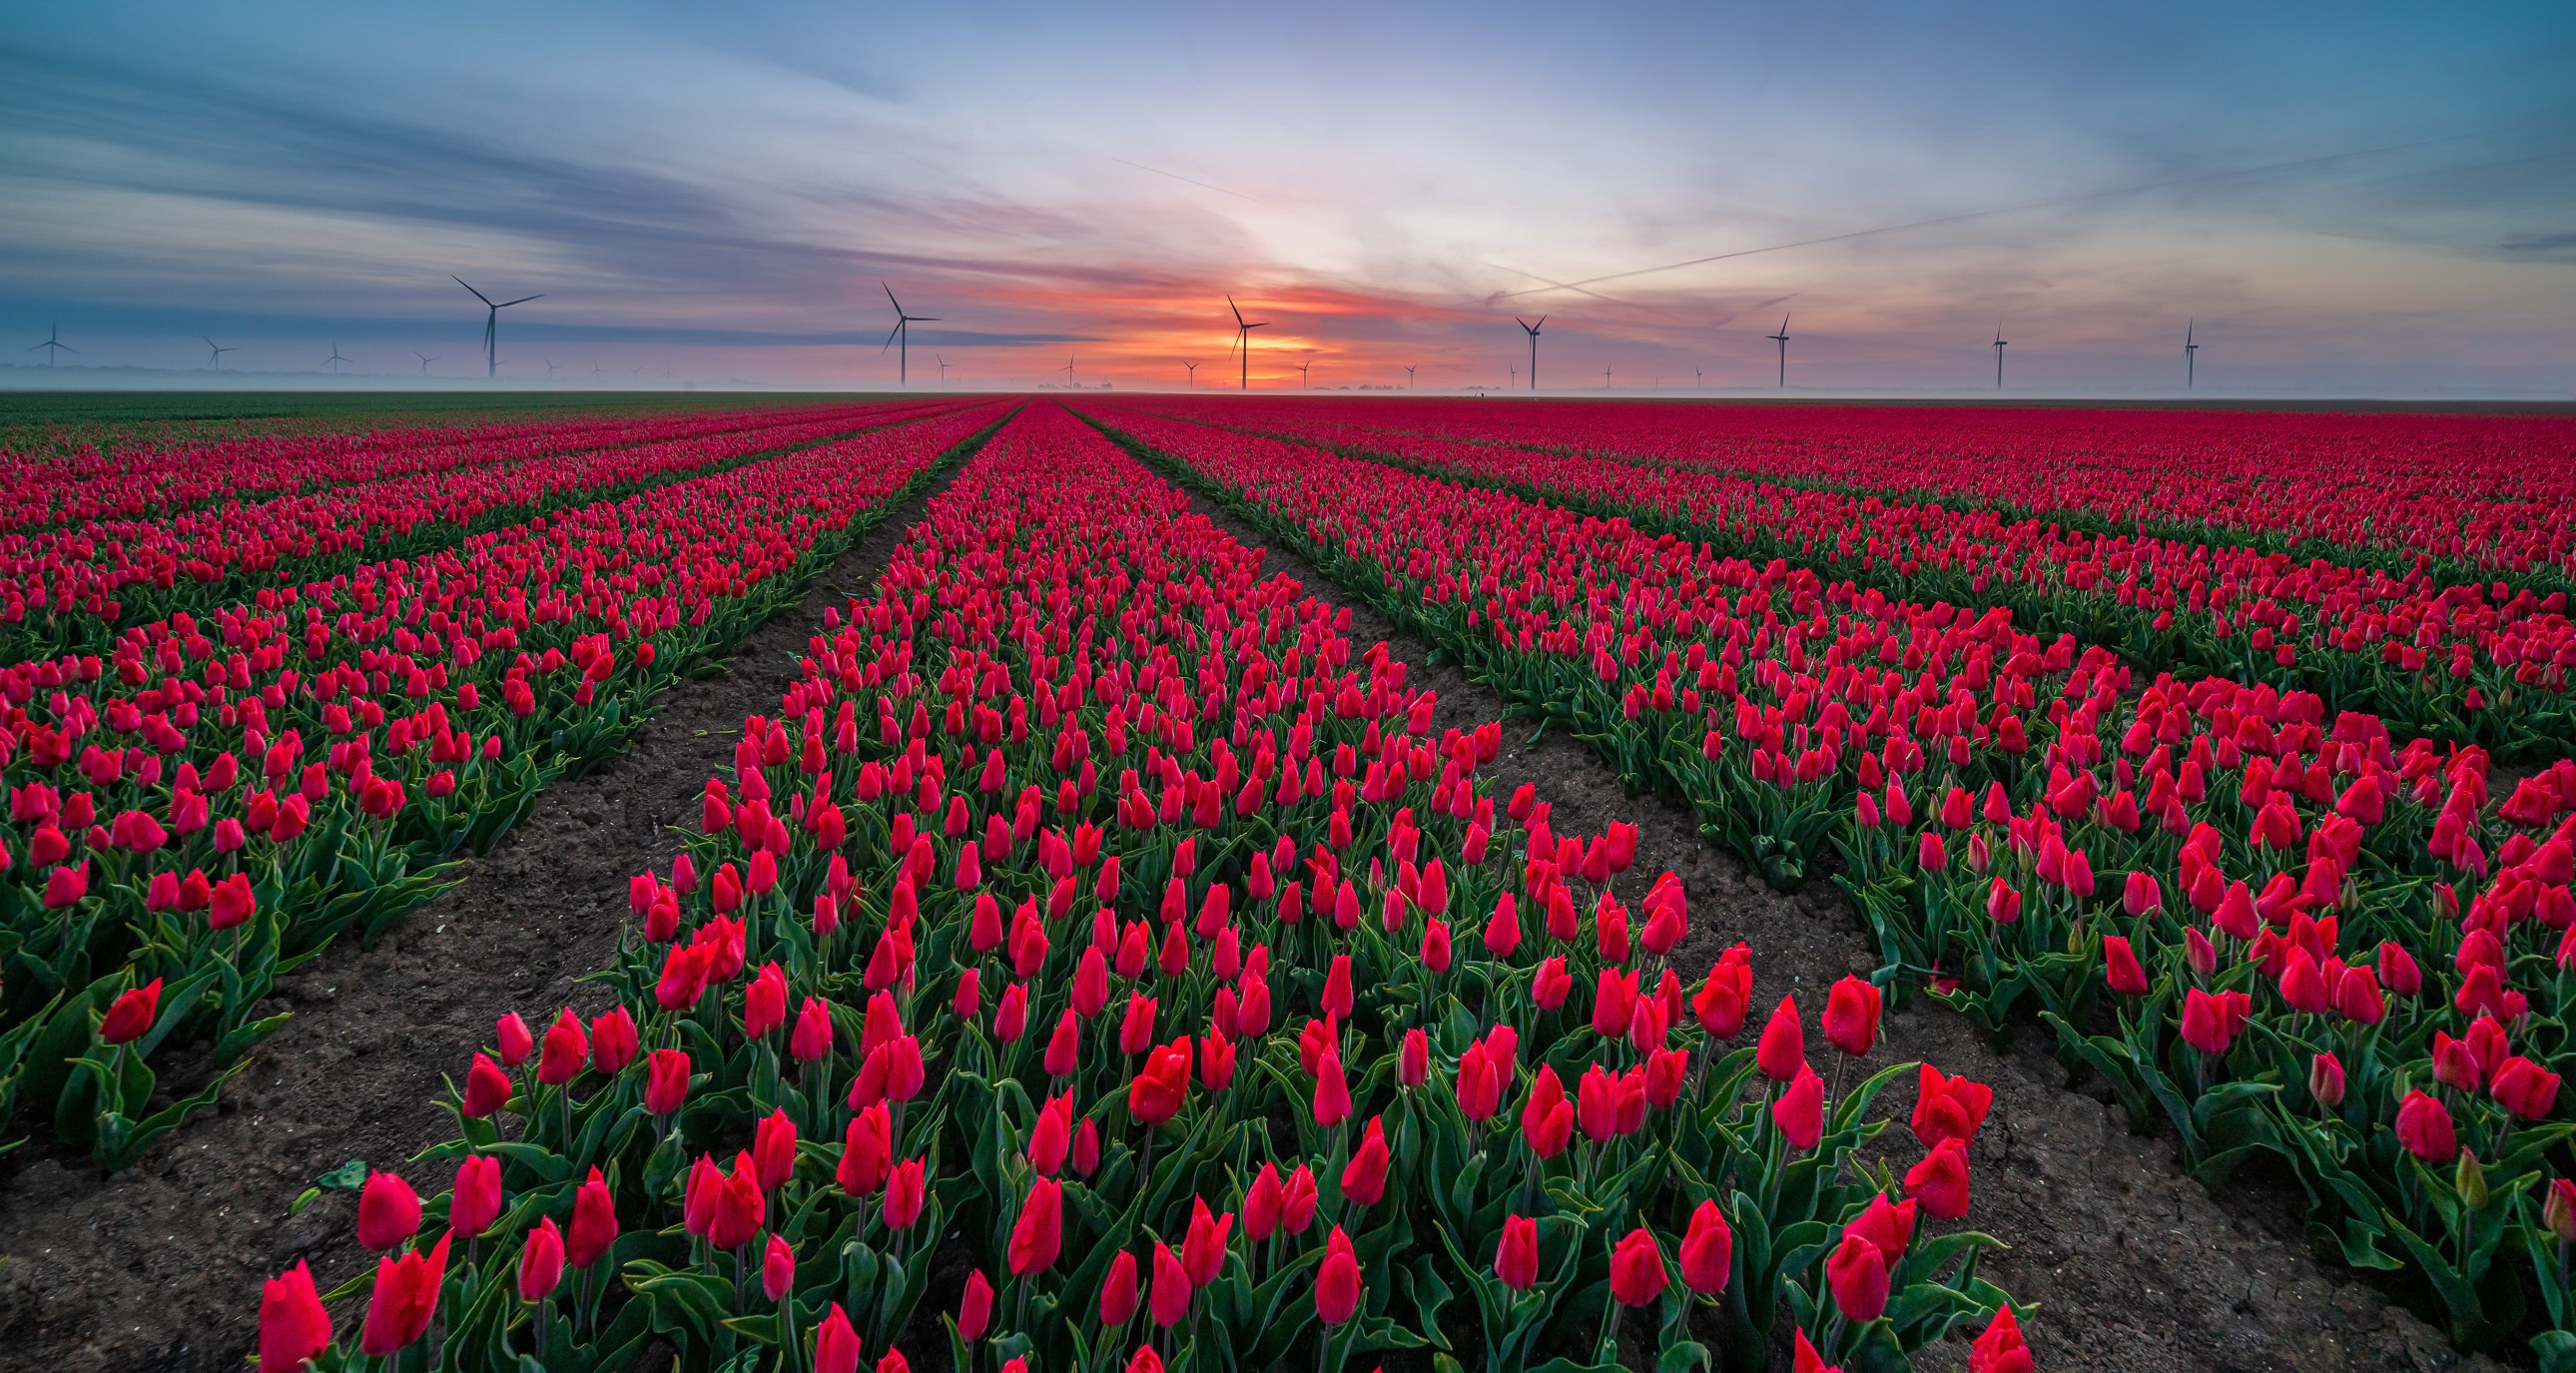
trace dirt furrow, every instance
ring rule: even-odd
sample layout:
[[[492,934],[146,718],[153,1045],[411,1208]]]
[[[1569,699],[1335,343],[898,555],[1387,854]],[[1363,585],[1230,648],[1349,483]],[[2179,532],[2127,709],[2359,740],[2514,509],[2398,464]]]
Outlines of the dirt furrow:
[[[1994,1108],[1972,1151],[1975,1202],[1962,1226],[1989,1233],[2012,1247],[1987,1259],[1985,1272],[2017,1298],[2039,1367],[2052,1373],[2181,1373],[2185,1370],[2390,1370],[2498,1367],[2489,1358],[2464,1358],[2441,1334],[2350,1273],[2318,1264],[2298,1244],[2298,1217],[2266,1190],[2246,1187],[2218,1198],[2186,1175],[2171,1137],[2131,1134],[2119,1110],[2074,1090],[2037,1029],[1999,1053],[1961,1016],[1922,1001],[1888,1014],[1882,1041],[1865,1066],[1920,1060],[1993,1086]],[[1754,955],[1756,1022],[1782,994],[1796,994],[1812,1025],[1830,983],[1877,966],[1854,910],[1821,878],[1791,897],[1770,890],[1732,854],[1700,840],[1689,809],[1651,796],[1627,797],[1607,763],[1561,731],[1531,740],[1526,722],[1512,721],[1500,757],[1485,771],[1503,795],[1529,781],[1552,803],[1559,833],[1599,833],[1614,819],[1641,827],[1632,899],[1662,870],[1678,873],[1690,897],[1692,934],[1672,955],[1676,968],[1705,970],[1723,948],[1744,940]],[[1301,556],[1272,542],[1192,488],[1193,507],[1325,601],[1350,608],[1355,642],[1383,639],[1408,666],[1407,680],[1439,691],[1436,725],[1464,727],[1505,714],[1504,700],[1365,603],[1344,594]],[[1951,1341],[1916,1356],[1923,1369],[1964,1368],[1966,1344]],[[1901,1078],[1880,1100],[1901,1121],[1912,1108],[1913,1082]],[[1919,1156],[1906,1136],[1891,1150],[1905,1162]]]
[[[514,1010],[540,1031],[562,1005],[597,1014],[610,998],[580,979],[609,965],[625,920],[627,878],[679,851],[671,826],[693,822],[703,781],[725,768],[744,716],[772,711],[827,609],[873,583],[909,526],[970,457],[952,464],[827,568],[797,606],[772,618],[739,643],[726,672],[673,687],[622,755],[543,794],[526,819],[483,856],[465,863],[460,884],[411,913],[371,949],[339,945],[279,985],[278,1002],[296,1017],[264,1044],[212,1116],[192,1122],[135,1167],[108,1179],[33,1142],[0,1183],[0,1368],[238,1370],[253,1335],[261,1281],[304,1257],[326,1288],[359,1271],[365,1257],[353,1238],[355,1193],[333,1190],[290,1218],[289,1203],[321,1175],[352,1159],[402,1173],[426,1194],[448,1184],[445,1168],[404,1164],[416,1151],[452,1135],[452,1121],[436,1104],[445,1075],[460,1075],[475,1048],[492,1043],[496,1016]]]

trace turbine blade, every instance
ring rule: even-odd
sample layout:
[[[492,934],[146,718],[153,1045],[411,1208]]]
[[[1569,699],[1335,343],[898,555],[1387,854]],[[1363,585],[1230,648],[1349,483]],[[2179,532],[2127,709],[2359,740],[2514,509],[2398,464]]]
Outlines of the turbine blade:
[[[459,284],[489,306],[491,303],[488,298],[469,284],[462,281],[461,277],[457,277],[451,274],[451,279],[457,280]]]
[[[890,330],[885,343],[881,345],[881,353],[892,346],[897,336],[902,330],[903,325],[899,323],[894,330]]]
[[[898,300],[891,293],[890,286],[881,280],[881,287],[888,296],[890,302],[897,309],[899,316],[903,312]]]
[[[502,308],[542,298],[542,293],[505,302],[493,308]]]

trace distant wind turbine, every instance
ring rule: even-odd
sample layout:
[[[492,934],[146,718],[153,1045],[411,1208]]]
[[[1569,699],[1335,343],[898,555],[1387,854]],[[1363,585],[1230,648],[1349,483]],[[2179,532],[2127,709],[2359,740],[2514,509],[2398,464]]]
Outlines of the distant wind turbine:
[[[2196,383],[2196,351],[2198,347],[2193,337],[2196,321],[2187,321],[2186,343],[2183,350],[2186,356],[2187,378],[2187,389],[2191,389]]]
[[[331,356],[324,360],[324,365],[330,367],[335,376],[338,365],[351,361],[338,353],[335,340],[331,345]]]
[[[1067,384],[1069,390],[1078,384],[1078,374],[1075,367],[1076,359],[1074,355],[1069,354],[1068,361],[1064,369],[1068,377]]]
[[[1605,364],[1604,372],[1605,384],[1605,390],[1611,389],[1611,382],[1612,370],[1611,366]]]
[[[939,383],[944,389],[945,383],[945,374],[948,366],[944,361],[944,356],[934,353],[934,357],[939,370]]]
[[[1535,324],[1515,318],[1528,335],[1530,354],[1530,389],[1534,391],[1538,390],[1536,379],[1537,341],[1546,316],[1542,315]]]
[[[1417,369],[1415,365],[1405,365],[1404,369],[1408,374],[1408,389],[1414,389],[1416,382],[1415,374]]]
[[[1784,312],[1783,322],[1778,332],[1768,337],[1777,344],[1779,373],[1778,384],[1781,388],[1785,388],[1785,358],[1786,346],[1790,339],[1788,328],[1790,316]]]
[[[2001,337],[2000,322],[1992,346],[1995,350],[1997,385],[1999,390],[2003,385],[2003,368],[2004,350],[2009,344]]]
[[[891,292],[890,287],[881,281],[881,285],[897,312],[898,321],[895,327],[889,334],[886,344],[881,346],[881,354],[887,347],[902,344],[899,354],[899,385],[908,385],[908,323],[913,322],[938,322],[937,317],[911,317],[905,312]]]
[[[542,294],[495,303],[478,290],[451,273],[451,279],[455,280],[487,306],[487,322],[484,337],[484,344],[487,355],[487,376],[497,376],[497,313],[499,309],[542,298]]]
[[[551,362],[548,358],[544,363],[547,371],[547,375],[550,376],[558,369],[558,365]]]
[[[1694,384],[1695,388],[1703,388],[1704,384],[1703,375],[1701,369],[1694,367]]]
[[[422,366],[422,376],[429,376],[429,364],[439,359],[435,357],[421,354],[415,349],[415,356],[420,359]]]
[[[32,346],[25,351],[48,350],[48,367],[55,365],[55,360],[61,352],[72,352],[77,354],[77,350],[59,342],[58,322],[50,326],[48,340]]]
[[[1309,359],[1297,365],[1301,373],[1301,389],[1307,389],[1310,383],[1310,370],[1313,362]]]
[[[1187,374],[1189,389],[1195,389],[1195,367],[1200,364],[1196,361],[1189,361],[1185,360],[1184,364]]]
[[[210,356],[210,367],[215,370],[220,370],[220,358],[222,354],[232,351],[239,351],[238,346],[220,346],[215,344],[213,340],[201,336],[209,345],[211,351]]]
[[[1248,359],[1250,330],[1266,326],[1268,322],[1247,322],[1229,295],[1227,300],[1237,322],[1235,345],[1240,350],[1241,356],[1239,367],[1239,390],[1248,391]]]
[[[594,361],[594,379],[603,374],[604,370],[601,364]]]

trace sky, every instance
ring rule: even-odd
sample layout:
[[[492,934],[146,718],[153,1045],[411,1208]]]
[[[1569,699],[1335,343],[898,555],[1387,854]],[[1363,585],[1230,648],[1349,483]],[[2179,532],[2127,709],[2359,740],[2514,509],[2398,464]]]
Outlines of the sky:
[[[2183,387],[2187,329],[2210,395],[2576,395],[2576,6],[2155,5],[1979,3],[912,5],[805,3],[360,6],[235,2],[35,6],[0,27],[0,352],[26,385],[57,328],[64,375],[212,382],[224,375],[310,381],[334,351],[360,379],[481,377],[484,309],[452,276],[514,305],[500,316],[499,375],[510,384],[888,386],[898,380],[888,288],[912,314],[910,384],[974,386],[1526,388],[1531,320],[1547,390],[1777,389],[1784,316],[1788,383],[1797,393],[1993,394],[1999,350],[2008,394],[2163,394]],[[1237,357],[1227,295],[1262,326]]]

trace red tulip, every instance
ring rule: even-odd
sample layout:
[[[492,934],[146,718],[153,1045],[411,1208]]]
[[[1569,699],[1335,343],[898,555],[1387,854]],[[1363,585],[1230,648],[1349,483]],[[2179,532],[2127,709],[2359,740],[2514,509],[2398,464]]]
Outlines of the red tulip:
[[[100,1021],[97,1032],[100,1042],[112,1045],[123,1045],[138,1039],[150,1029],[155,1019],[164,979],[155,978],[150,984],[120,993]]]
[[[1712,1295],[1725,1289],[1731,1275],[1733,1235],[1714,1199],[1702,1201],[1694,1211],[1678,1252],[1679,1263],[1684,1283],[1694,1291],[1704,1295]]]
[[[1873,984],[1853,976],[1846,976],[1832,986],[1823,1019],[1823,1028],[1827,1041],[1846,1056],[1863,1057],[1875,1046],[1882,1006],[1881,991]]]
[[[1053,1179],[1039,1178],[1032,1185],[1010,1238],[1008,1249],[1009,1266],[1013,1275],[1024,1277],[1051,1267],[1060,1251],[1062,1235],[1062,1189]]]
[[[1113,1328],[1122,1326],[1132,1319],[1139,1305],[1139,1281],[1137,1264],[1133,1253],[1122,1250],[1115,1257],[1102,1287],[1098,1307],[1101,1324]]]
[[[1185,1267],[1167,1244],[1158,1242],[1153,1251],[1153,1277],[1150,1292],[1150,1313],[1155,1323],[1167,1329],[1180,1321],[1187,1313],[1192,1291],[1192,1285]]]
[[[1383,1197],[1390,1156],[1383,1131],[1381,1117],[1372,1117],[1365,1129],[1360,1145],[1352,1154],[1340,1178],[1341,1189],[1346,1199],[1360,1206],[1374,1205]]]
[[[856,1373],[863,1354],[861,1341],[841,1306],[835,1301],[817,1328],[814,1345],[814,1373]]]
[[[1802,1151],[1815,1149],[1821,1137],[1824,1109],[1822,1080],[1801,1062],[1795,1079],[1772,1106],[1773,1118],[1789,1144]]]
[[[1188,1038],[1184,1037],[1151,1051],[1131,1082],[1127,1102],[1129,1112],[1149,1129],[1157,1128],[1176,1115],[1186,1095],[1190,1076],[1190,1050]]]
[[[246,873],[234,872],[212,886],[208,908],[210,928],[217,930],[232,929],[245,923],[255,914],[257,905],[254,890]]]
[[[1362,1291],[1361,1275],[1353,1246],[1340,1227],[1336,1225],[1327,1238],[1327,1253],[1316,1279],[1315,1302],[1318,1317],[1327,1326],[1339,1325],[1349,1320],[1356,1311]]]
[[[2126,938],[2121,936],[2105,936],[2103,943],[2106,982],[2113,992],[2128,996],[2142,996],[2149,990],[2148,979]]]
[[[1302,1235],[1314,1218],[1319,1201],[1319,1191],[1315,1178],[1307,1165],[1301,1163],[1287,1178],[1282,1195],[1281,1226],[1289,1235]]]
[[[1860,1235],[1848,1232],[1826,1261],[1827,1281],[1838,1307],[1847,1319],[1858,1324],[1874,1320],[1884,1311],[1889,1295],[1889,1279],[1885,1259],[1879,1247]]]
[[[787,986],[783,973],[775,961],[764,965],[752,981],[745,986],[741,1028],[746,1040],[758,1041],[784,1023],[786,1018]]]
[[[2214,1056],[2224,1055],[2250,1013],[2250,998],[2243,992],[2228,991],[2213,995],[2193,986],[2186,991],[2181,1033],[2185,1041],[2200,1052]]]
[[[712,1200],[706,1236],[712,1246],[720,1250],[735,1250],[747,1243],[763,1224],[766,1214],[765,1198],[759,1184],[756,1166],[747,1151],[739,1153],[731,1172],[724,1176],[722,1186]]]
[[[1246,1192],[1241,1209],[1244,1234],[1248,1241],[1256,1244],[1269,1238],[1279,1226],[1284,1200],[1282,1182],[1274,1162],[1265,1162],[1261,1171]]]
[[[691,1073],[691,1064],[686,1051],[679,1049],[656,1049],[647,1057],[648,1078],[644,1104],[651,1115],[666,1116],[676,1113],[686,1101]]]
[[[444,1233],[426,1257],[418,1251],[381,1258],[361,1336],[361,1352],[375,1358],[393,1354],[422,1337],[434,1315],[445,1272],[450,1236]]]
[[[1532,1218],[1514,1215],[1506,1218],[1494,1261],[1495,1274],[1505,1286],[1515,1291],[1525,1291],[1535,1284],[1539,1259],[1537,1245],[1536,1221]]]
[[[1803,1033],[1793,996],[1784,996],[1772,1014],[1757,1043],[1756,1064],[1762,1075],[1774,1082],[1788,1082],[1806,1068]]]
[[[565,1247],[552,1217],[545,1217],[530,1231],[524,1245],[517,1277],[518,1294],[523,1302],[534,1303],[552,1295],[559,1287],[565,1264]]]
[[[591,1066],[601,1073],[615,1075],[635,1060],[640,1050],[639,1034],[633,1018],[623,1006],[618,1006],[591,1021]]]
[[[612,1246],[619,1232],[612,1195],[599,1169],[595,1166],[590,1169],[588,1178],[577,1191],[567,1247],[570,1260],[575,1267],[587,1269],[597,1262]]]
[[[1406,1031],[1400,1043],[1398,1078],[1401,1085],[1407,1088],[1419,1088],[1428,1078],[1428,1044],[1426,1032],[1418,1026]]]
[[[897,1230],[907,1230],[917,1223],[926,1204],[926,1177],[922,1160],[908,1157],[895,1163],[889,1171],[885,1185],[882,1213],[888,1226]]]
[[[793,1246],[782,1236],[774,1232],[768,1237],[762,1264],[762,1283],[764,1295],[773,1304],[783,1301],[793,1289],[796,1258]],[[973,1294],[973,1285],[970,1280],[969,1297]],[[989,1289],[987,1289],[987,1302],[989,1307]]]
[[[1542,1064],[1534,1078],[1532,1088],[1522,1112],[1522,1127],[1525,1140],[1540,1159],[1552,1158],[1566,1147],[1577,1123],[1574,1104],[1567,1101],[1561,1082],[1551,1066]]]
[[[846,1196],[858,1197],[873,1193],[884,1185],[893,1165],[893,1146],[889,1113],[885,1104],[881,1102],[865,1108],[848,1125],[841,1157],[836,1169],[836,1179]]]
[[[2345,1071],[2336,1055],[2328,1051],[2313,1055],[2308,1083],[2312,1098],[2328,1110],[2338,1107],[2344,1098],[2346,1087]]]
[[[1234,1218],[1231,1214],[1219,1217],[1210,1211],[1203,1198],[1194,1198],[1192,1218],[1187,1229],[1182,1254],[1184,1267],[1193,1286],[1204,1287],[1214,1282],[1221,1271]]]
[[[964,1290],[956,1323],[961,1337],[970,1344],[980,1340],[988,1328],[994,1300],[993,1289],[980,1268],[971,1271]]]
[[[512,1094],[512,1083],[507,1074],[486,1055],[477,1052],[469,1069],[466,1087],[460,1109],[467,1118],[484,1119],[505,1108]]]
[[[756,1124],[752,1152],[761,1189],[765,1192],[773,1192],[784,1185],[793,1172],[797,1154],[798,1133],[794,1123],[781,1106]]]
[[[1669,1281],[1663,1254],[1652,1232],[1640,1225],[1617,1242],[1611,1256],[1611,1291],[1615,1300],[1626,1306],[1645,1306],[1660,1298]]]
[[[300,1258],[293,1268],[263,1284],[257,1339],[258,1373],[299,1373],[307,1361],[318,1358],[332,1343],[332,1322],[321,1302],[306,1263]]]
[[[1934,1148],[1944,1139],[1971,1141],[1983,1123],[1992,1101],[1992,1089],[1961,1077],[1947,1077],[1928,1063],[1919,1069],[1917,1098],[1910,1124],[1919,1142]]]
[[[496,1024],[496,1041],[503,1066],[515,1069],[535,1051],[535,1042],[523,1019],[514,1011],[501,1015]]]
[[[447,1221],[448,1228],[471,1239],[487,1231],[500,1214],[503,1198],[499,1159],[490,1155],[470,1155],[460,1161],[454,1178]]]
[[[1318,1060],[1316,1086],[1311,1106],[1316,1123],[1327,1128],[1335,1127],[1350,1116],[1353,1107],[1340,1055],[1337,1049],[1328,1046]]]
[[[1844,1373],[1839,1366],[1827,1366],[1803,1329],[1795,1329],[1794,1334],[1792,1373]]]
[[[579,1018],[566,1006],[543,1037],[538,1072],[539,1083],[549,1086],[561,1086],[578,1076],[588,1059],[590,1048]]]
[[[1937,1219],[1954,1220],[1965,1216],[1969,1206],[1969,1159],[1965,1143],[1957,1138],[1945,1138],[1932,1148],[1929,1154],[1905,1173],[1904,1184],[1908,1196],[1921,1203],[1925,1211]]]
[[[364,1249],[383,1254],[415,1236],[421,1227],[422,1207],[417,1194],[406,1181],[392,1173],[372,1172],[360,1191],[357,1220],[357,1236]]]
[[[1987,1327],[1973,1342],[1968,1359],[1968,1373],[2034,1373],[2034,1360],[2021,1334],[2015,1314],[2009,1304],[1998,1307]]]
[[[791,1032],[789,1049],[791,1058],[801,1064],[815,1061],[828,1056],[833,1049],[834,1029],[828,1002],[809,995],[801,1004],[795,1027]]]
[[[2530,1060],[2518,1055],[2505,1059],[2491,1075],[2489,1093],[2515,1115],[2529,1122],[2544,1119],[2552,1113],[2561,1085],[2560,1075],[2546,1070]]]
[[[2400,1143],[2420,1160],[2429,1164],[2447,1163],[2458,1155],[2458,1147],[2454,1125],[2448,1110],[2441,1101],[2419,1090],[2411,1091],[2401,1103],[2397,1116],[2396,1131]]]

